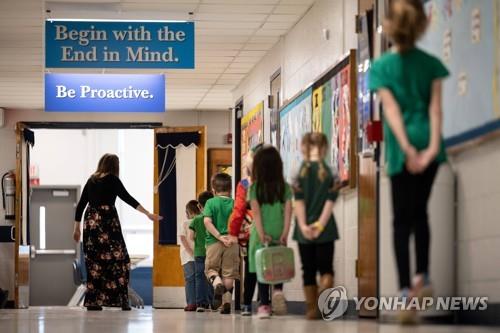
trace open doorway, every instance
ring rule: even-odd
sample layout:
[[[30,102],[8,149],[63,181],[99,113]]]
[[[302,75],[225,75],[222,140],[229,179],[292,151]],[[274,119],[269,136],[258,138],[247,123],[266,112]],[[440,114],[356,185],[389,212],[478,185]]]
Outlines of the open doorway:
[[[35,144],[30,151],[29,157],[30,191],[27,210],[29,221],[27,236],[31,245],[29,289],[29,305],[67,305],[77,289],[72,262],[79,257],[80,250],[76,246],[71,237],[75,206],[78,201],[80,193],[88,178],[95,171],[99,158],[106,153],[118,154],[120,161],[120,178],[130,194],[148,210],[153,212],[154,184],[154,130],[150,128],[135,129],[131,128],[34,128]],[[150,303],[152,297],[151,274],[153,258],[153,224],[122,201],[117,199],[116,206],[120,218],[122,230],[132,263],[131,286],[140,282],[150,285],[138,287],[148,292],[143,297],[145,303]],[[134,278],[134,270],[141,276],[141,282]],[[149,271],[149,277],[144,278],[144,271]]]

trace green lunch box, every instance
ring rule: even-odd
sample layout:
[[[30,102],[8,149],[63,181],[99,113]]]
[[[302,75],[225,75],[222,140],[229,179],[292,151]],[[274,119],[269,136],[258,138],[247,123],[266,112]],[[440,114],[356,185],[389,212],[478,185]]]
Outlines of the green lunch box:
[[[256,268],[257,278],[260,283],[273,285],[290,281],[295,276],[294,259],[294,253],[292,249],[284,246],[273,246],[267,247],[267,246],[256,250]]]

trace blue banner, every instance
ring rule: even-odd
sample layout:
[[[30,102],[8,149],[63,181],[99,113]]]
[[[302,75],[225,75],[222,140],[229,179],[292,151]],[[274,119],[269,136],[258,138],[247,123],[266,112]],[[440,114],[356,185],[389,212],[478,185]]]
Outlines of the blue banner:
[[[45,67],[50,68],[173,68],[194,69],[194,22],[135,22],[113,21],[53,21],[47,20],[45,34]]]
[[[165,112],[165,75],[140,75],[118,74],[45,74],[45,112]]]

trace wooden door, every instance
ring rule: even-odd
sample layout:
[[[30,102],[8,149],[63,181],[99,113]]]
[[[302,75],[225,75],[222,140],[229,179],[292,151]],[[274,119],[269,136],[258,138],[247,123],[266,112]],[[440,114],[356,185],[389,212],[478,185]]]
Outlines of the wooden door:
[[[178,298],[180,294],[184,295],[184,280],[182,267],[180,263],[180,248],[178,244],[159,245],[160,231],[159,223],[177,223],[177,221],[154,221],[154,248],[153,271],[153,306],[158,307],[177,307],[178,305],[172,306],[169,298]],[[192,127],[159,128],[155,129],[154,154],[154,184],[158,184],[159,176],[159,171],[162,167],[159,163],[159,159],[157,145],[157,135],[175,133],[181,133],[198,132],[200,135],[200,141],[197,148],[196,155],[196,194],[206,190],[206,167],[207,163],[206,154],[206,126],[196,126]],[[159,192],[155,191],[154,198],[154,212],[158,214],[160,211],[160,200],[169,200],[169,198],[160,198]],[[159,296],[163,297],[163,301],[158,301]]]
[[[208,150],[208,175],[207,179],[208,183],[216,173],[223,172],[232,175],[232,148],[212,148]]]

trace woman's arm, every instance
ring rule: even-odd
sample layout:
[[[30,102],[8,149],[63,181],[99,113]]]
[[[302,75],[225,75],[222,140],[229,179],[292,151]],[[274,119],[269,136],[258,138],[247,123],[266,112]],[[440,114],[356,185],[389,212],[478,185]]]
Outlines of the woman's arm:
[[[87,205],[89,200],[88,195],[88,180],[86,184],[87,185],[85,185],[76,209],[75,216],[74,229],[73,234],[73,238],[75,242],[79,242],[81,238],[81,221],[83,213]]]
[[[130,195],[119,178],[115,177],[117,189],[116,190],[118,197],[126,203],[140,212],[147,216],[151,221],[161,220],[164,218],[156,214],[151,213],[147,210],[141,205],[140,206],[139,202]]]
[[[75,222],[80,223],[83,215],[83,213],[89,201],[88,193],[88,189],[89,183],[88,180],[84,187],[75,211]]]
[[[261,243],[265,243],[271,241],[270,237],[266,235],[263,227],[261,215],[260,206],[257,200],[251,200],[250,203],[253,215],[253,221]]]
[[[142,213],[148,217],[151,221],[155,221],[157,220],[159,221],[163,219],[163,217],[158,215],[158,214],[151,213],[139,204],[139,206],[137,206],[136,210]]]

